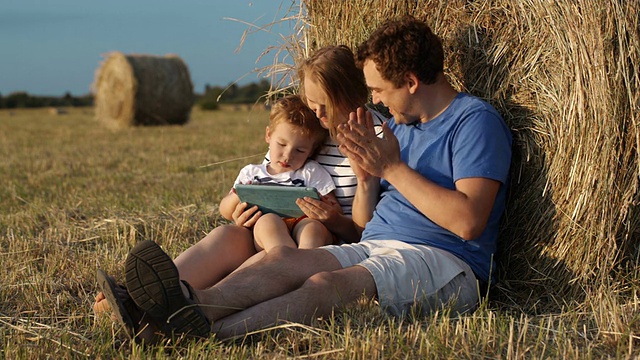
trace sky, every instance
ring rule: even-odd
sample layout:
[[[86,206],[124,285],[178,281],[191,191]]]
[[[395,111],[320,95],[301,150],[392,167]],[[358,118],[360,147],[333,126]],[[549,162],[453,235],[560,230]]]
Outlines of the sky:
[[[261,53],[270,46],[277,46],[282,43],[282,35],[287,36],[292,33],[292,24],[280,22],[268,31],[254,31],[248,35],[241,48],[236,51],[241,42],[243,32],[249,28],[249,24],[263,26],[282,19],[293,0],[107,0],[0,0],[0,94],[5,96],[13,92],[24,91],[32,95],[61,96],[68,92],[75,96],[89,94],[95,72],[110,51],[155,55],[176,54],[182,58],[189,68],[195,92],[203,92],[205,85],[224,86],[236,81],[241,85],[261,80],[254,70],[272,63],[275,55],[268,55],[256,64]]]

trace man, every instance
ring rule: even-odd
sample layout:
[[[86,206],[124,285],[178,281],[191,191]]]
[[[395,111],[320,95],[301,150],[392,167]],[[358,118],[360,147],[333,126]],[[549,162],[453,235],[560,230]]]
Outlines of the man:
[[[359,180],[353,215],[355,223],[364,227],[360,243],[306,250],[277,247],[255,264],[232,274],[208,290],[197,291],[180,282],[178,273],[170,258],[153,242],[141,242],[131,251],[126,264],[127,290],[139,308],[178,334],[205,335],[209,328],[220,338],[228,338],[272,325],[282,320],[306,323],[364,297],[377,300],[385,310],[400,316],[414,305],[425,312],[447,305],[454,311],[463,312],[475,309],[480,291],[491,279],[499,220],[504,210],[511,153],[511,133],[494,108],[477,98],[455,91],[443,74],[443,52],[441,42],[426,24],[411,17],[385,22],[358,49],[357,60],[363,71],[375,103],[385,103],[393,117],[384,127],[384,139],[377,138],[372,129],[370,116],[363,108],[351,114],[349,122],[339,127],[340,150],[348,156]]]

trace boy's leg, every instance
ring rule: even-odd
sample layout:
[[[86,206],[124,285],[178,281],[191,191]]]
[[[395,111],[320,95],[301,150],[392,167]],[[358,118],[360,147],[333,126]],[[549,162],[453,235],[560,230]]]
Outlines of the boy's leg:
[[[275,214],[269,213],[261,216],[254,226],[253,232],[256,248],[259,251],[263,249],[268,252],[272,249],[278,246],[285,246],[295,248],[296,244],[290,234],[287,226],[281,217]]]
[[[177,257],[174,262],[180,273],[180,278],[186,281],[196,289],[203,289],[212,286],[234,270],[256,253],[250,229],[235,225],[223,225],[214,229],[204,238],[186,250]]]
[[[297,223],[292,232],[293,238],[297,240],[298,247],[302,249],[309,249],[332,244],[334,241],[334,235],[319,221],[314,219],[306,218]]]

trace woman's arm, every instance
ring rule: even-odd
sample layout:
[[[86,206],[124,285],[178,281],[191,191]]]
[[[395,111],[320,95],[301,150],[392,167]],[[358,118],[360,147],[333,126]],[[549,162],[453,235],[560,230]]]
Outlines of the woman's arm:
[[[338,136],[340,144],[340,149],[349,159],[351,167],[357,179],[357,186],[352,209],[352,219],[360,236],[367,222],[371,220],[375,207],[379,201],[380,187],[380,178],[368,172],[360,166],[361,158],[353,151],[354,145],[349,138],[342,134]],[[372,114],[360,107],[355,114],[353,111],[349,116],[350,122],[358,122],[365,127],[359,130],[375,138],[379,137],[373,123]],[[340,127],[342,131],[349,131],[349,124],[344,124]]]
[[[352,209],[352,219],[359,236],[361,235],[367,222],[371,220],[375,207],[379,200],[380,186],[380,181],[378,177],[373,177],[371,176],[366,179],[362,178],[358,178],[358,183]]]

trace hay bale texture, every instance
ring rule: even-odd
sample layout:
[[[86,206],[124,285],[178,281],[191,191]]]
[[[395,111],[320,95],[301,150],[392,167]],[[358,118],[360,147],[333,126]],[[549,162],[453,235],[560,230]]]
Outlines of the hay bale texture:
[[[181,125],[188,122],[190,114],[194,101],[193,86],[187,65],[176,55],[159,56],[139,54],[126,55],[119,52],[111,52],[106,58],[96,72],[93,87],[96,117],[107,124],[116,127],[125,127],[135,125]]]
[[[510,198],[500,237],[498,260],[501,282],[498,293],[505,301],[537,308],[542,304],[561,306],[565,301],[580,300],[593,286],[610,282],[614,274],[627,265],[638,265],[639,186],[640,104],[640,28],[637,10],[640,0],[620,1],[582,0],[563,1],[513,0],[458,1],[454,0],[357,1],[335,2],[306,0],[303,4],[307,10],[307,26],[301,41],[310,50],[329,44],[344,44],[355,47],[381,22],[390,17],[407,14],[423,19],[443,38],[446,54],[446,73],[457,89],[482,97],[494,105],[504,117],[515,135]]]

